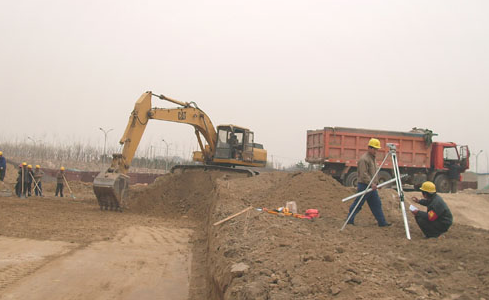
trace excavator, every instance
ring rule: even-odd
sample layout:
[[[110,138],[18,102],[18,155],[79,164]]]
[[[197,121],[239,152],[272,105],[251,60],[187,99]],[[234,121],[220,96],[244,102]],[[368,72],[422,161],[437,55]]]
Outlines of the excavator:
[[[193,152],[193,161],[202,163],[195,165],[178,165],[172,168],[172,173],[176,170],[183,172],[187,169],[222,170],[245,173],[250,177],[259,173],[248,169],[248,167],[262,167],[266,166],[267,153],[262,144],[254,143],[254,133],[246,128],[234,125],[222,125],[214,127],[208,115],[194,102],[183,102],[161,95],[154,94],[149,91],[142,94],[135,104],[124,133],[119,142],[122,147],[122,153],[114,153],[111,164],[107,171],[97,174],[93,184],[93,189],[101,209],[122,211],[122,201],[129,182],[128,173],[131,163],[149,120],[158,120],[188,124],[194,127],[200,150]],[[151,101],[153,96],[177,105],[179,107],[167,108],[154,108]]]

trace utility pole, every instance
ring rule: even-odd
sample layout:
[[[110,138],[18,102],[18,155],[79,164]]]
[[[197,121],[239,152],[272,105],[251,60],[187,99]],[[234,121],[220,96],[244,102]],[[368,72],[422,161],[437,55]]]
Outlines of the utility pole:
[[[110,129],[108,130],[107,131],[100,127],[99,129],[104,133],[104,141],[103,158],[103,162],[105,165],[106,150],[107,136],[109,132],[113,130],[114,129]]]
[[[170,145],[172,144],[168,144],[164,139],[161,140],[165,143],[166,147],[166,154],[165,163],[166,161],[165,167],[165,171],[168,172],[168,155],[169,145]]]
[[[476,174],[478,174],[478,157],[483,151],[484,150],[480,150],[476,155]]]

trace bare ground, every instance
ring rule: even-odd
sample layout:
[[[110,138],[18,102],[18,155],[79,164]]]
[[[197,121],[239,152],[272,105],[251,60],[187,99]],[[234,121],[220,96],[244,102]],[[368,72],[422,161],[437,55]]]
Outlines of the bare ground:
[[[424,239],[412,216],[408,215],[412,240],[407,240],[395,191],[388,189],[381,191],[385,214],[394,225],[388,228],[378,228],[367,206],[356,219],[357,225],[341,230],[349,206],[340,200],[354,192],[321,173],[265,173],[249,179],[215,172],[187,172],[160,177],[153,185],[132,187],[125,213],[103,212],[99,210],[89,184],[71,183],[75,198],[52,198],[54,186],[46,185],[46,197],[22,199],[0,196],[0,299],[45,299],[48,292],[52,299],[341,299],[489,299],[489,236],[488,232],[489,196],[460,193],[453,195],[443,195],[453,212],[456,224],[440,239]],[[274,215],[253,210],[217,226],[211,224],[250,206],[274,208],[284,205],[286,201],[296,201],[300,213],[309,208],[319,209],[321,217],[312,221]],[[406,193],[407,203],[410,197],[419,193]]]

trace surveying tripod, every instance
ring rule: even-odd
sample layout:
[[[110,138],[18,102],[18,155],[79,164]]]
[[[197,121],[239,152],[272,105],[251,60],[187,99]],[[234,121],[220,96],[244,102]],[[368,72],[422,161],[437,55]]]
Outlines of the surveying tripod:
[[[361,196],[361,197],[349,215],[347,219],[341,229],[342,230],[344,229],[353,215],[366,194],[371,191],[370,187],[372,183],[378,174],[388,157],[391,156],[393,165],[394,177],[396,184],[398,195],[400,199],[400,204],[404,222],[407,240],[411,240],[410,233],[406,213],[404,202],[404,195],[402,187],[401,177],[399,169],[398,161],[397,156],[397,149],[396,144],[390,143],[385,144],[389,149],[388,153],[385,156],[381,164],[374,175],[364,191],[363,191],[355,195]],[[347,199],[352,199],[351,195],[350,197],[343,199],[343,203]],[[388,183],[386,182],[378,186],[379,187]]]

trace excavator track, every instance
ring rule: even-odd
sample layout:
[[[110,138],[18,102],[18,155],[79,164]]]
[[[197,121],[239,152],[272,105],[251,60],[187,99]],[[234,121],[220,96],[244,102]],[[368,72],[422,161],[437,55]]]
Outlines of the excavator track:
[[[215,171],[221,171],[232,172],[236,173],[245,174],[249,177],[259,175],[259,172],[253,170],[241,168],[237,168],[215,165],[176,165],[171,168],[171,173],[179,172],[183,172],[186,170],[192,170]]]

